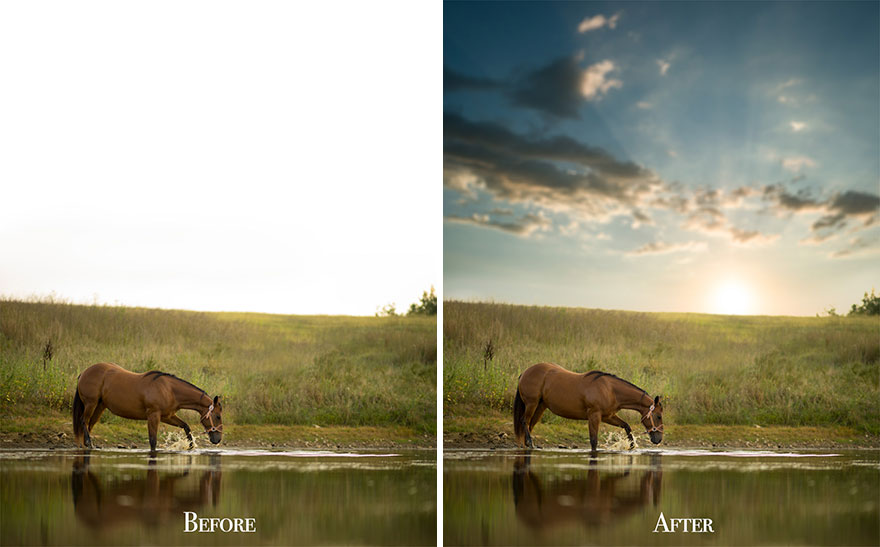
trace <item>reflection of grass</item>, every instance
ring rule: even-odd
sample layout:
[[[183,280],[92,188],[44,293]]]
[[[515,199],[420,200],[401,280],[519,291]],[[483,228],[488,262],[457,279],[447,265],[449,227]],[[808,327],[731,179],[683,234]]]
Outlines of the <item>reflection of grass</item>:
[[[673,424],[776,425],[799,426],[846,426],[871,435],[880,435],[880,339],[880,317],[795,318],[791,317],[738,317],[685,314],[636,313],[566,308],[530,307],[496,304],[446,302],[444,308],[444,412],[447,419],[491,413],[509,414],[519,374],[531,364],[547,360],[582,373],[596,368],[613,373],[665,398],[666,422]],[[494,359],[484,361],[486,341],[492,340]],[[562,420],[547,413],[544,422],[555,423]]]
[[[78,376],[89,364],[108,360],[136,372],[158,369],[177,375],[214,394],[223,395],[225,421],[239,424],[332,425],[355,426],[405,426],[422,433],[435,431],[436,320],[432,317],[377,318],[325,316],[289,316],[239,313],[206,313],[103,306],[83,306],[41,302],[0,301],[0,416],[19,416],[28,413],[68,413]],[[54,355],[43,367],[43,356],[47,341],[51,341]],[[102,422],[114,423],[108,412]]]

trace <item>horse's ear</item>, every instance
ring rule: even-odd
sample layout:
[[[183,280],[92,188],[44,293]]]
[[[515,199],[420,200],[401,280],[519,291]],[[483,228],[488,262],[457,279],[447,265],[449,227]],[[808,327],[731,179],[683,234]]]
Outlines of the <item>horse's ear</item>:
[[[659,405],[660,403],[660,397],[659,395],[655,397],[654,402],[655,405]]]
[[[214,405],[218,405],[219,403],[219,395],[217,396],[215,396],[213,402]]]

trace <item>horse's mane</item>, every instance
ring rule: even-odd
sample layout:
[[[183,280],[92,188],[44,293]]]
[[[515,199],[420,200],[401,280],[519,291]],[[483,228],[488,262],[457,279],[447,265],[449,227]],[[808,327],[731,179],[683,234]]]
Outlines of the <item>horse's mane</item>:
[[[588,372],[584,376],[596,375],[596,378],[607,376],[624,383],[642,392],[650,398],[650,395],[643,389],[635,385],[630,382],[612,374],[596,370]]]
[[[165,376],[181,382],[190,386],[208,396],[208,394],[202,389],[189,382],[171,374],[155,370],[144,373],[146,377],[153,375],[152,381],[154,381],[159,378]]]

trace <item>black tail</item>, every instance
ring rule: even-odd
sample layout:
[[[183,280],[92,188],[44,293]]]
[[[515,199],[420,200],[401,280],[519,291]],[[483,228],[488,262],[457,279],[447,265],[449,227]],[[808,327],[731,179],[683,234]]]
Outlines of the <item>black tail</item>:
[[[517,388],[513,408],[514,429],[516,438],[518,443],[524,437],[525,433],[524,423],[523,421],[525,409],[525,404],[520,394],[519,388]]]
[[[72,414],[73,422],[73,430],[77,441],[83,434],[83,423],[82,423],[84,411],[84,404],[77,389],[74,397]]]

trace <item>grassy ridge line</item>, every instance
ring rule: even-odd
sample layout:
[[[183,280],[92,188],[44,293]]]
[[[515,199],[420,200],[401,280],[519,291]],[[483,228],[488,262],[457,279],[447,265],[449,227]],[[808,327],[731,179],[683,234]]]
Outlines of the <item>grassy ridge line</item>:
[[[224,420],[231,424],[258,424],[342,426],[404,426],[420,433],[435,433],[436,355],[436,319],[432,317],[392,317],[292,316],[239,313],[215,313],[0,300],[0,416],[9,417],[69,411],[78,375],[93,362],[110,361],[136,372],[158,369],[182,377],[210,393],[224,396]],[[46,343],[51,340],[53,358],[43,361]],[[106,413],[101,423],[119,420]]]
[[[666,424],[822,426],[851,428],[860,435],[877,436],[880,432],[880,317],[835,317],[819,318],[722,316],[691,314],[643,313],[447,301],[444,306],[444,418],[456,418],[497,413],[509,415],[518,376],[531,364],[548,360],[580,373],[598,369],[615,374],[665,399]],[[543,423],[557,423],[561,420],[547,412]],[[621,415],[634,424],[638,416]]]

